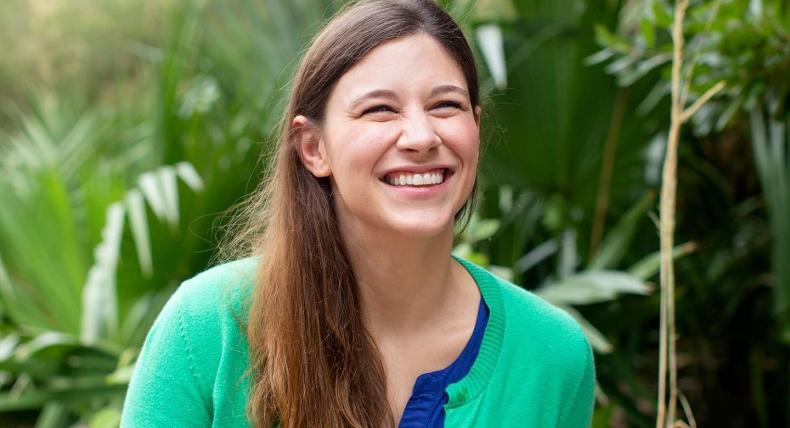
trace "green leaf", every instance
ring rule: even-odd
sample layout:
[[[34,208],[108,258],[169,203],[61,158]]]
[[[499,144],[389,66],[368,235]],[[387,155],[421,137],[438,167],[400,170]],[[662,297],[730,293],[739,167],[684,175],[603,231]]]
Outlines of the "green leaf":
[[[652,22],[646,18],[642,18],[640,21],[640,29],[641,35],[645,43],[645,47],[649,48],[653,48],[655,45],[655,29]]]
[[[56,402],[46,403],[36,422],[35,428],[64,428],[68,426],[69,412],[64,404]]]
[[[595,38],[598,44],[609,48],[618,52],[626,52],[630,50],[630,45],[623,39],[614,34],[602,24],[596,23],[594,26],[594,30]]]
[[[605,67],[605,71],[610,74],[616,74],[625,72],[631,68],[633,64],[640,60],[641,56],[633,53],[621,57],[611,63]]]
[[[124,205],[129,217],[132,234],[140,266],[145,275],[150,276],[153,272],[153,262],[149,228],[145,205],[143,197],[139,190],[133,189],[127,193]]]
[[[43,407],[47,403],[57,401],[61,401],[67,403],[87,403],[96,398],[119,397],[125,393],[127,385],[110,385],[106,384],[102,381],[95,381],[90,385],[86,385],[78,387],[70,387],[69,385],[57,387],[34,389],[29,390],[19,395],[8,393],[0,393],[0,413],[6,412],[38,409]]]
[[[193,165],[188,162],[179,162],[175,167],[177,175],[186,183],[189,188],[196,192],[202,191],[204,187],[203,181]]]
[[[81,338],[85,343],[94,343],[101,339],[108,340],[117,333],[118,323],[118,307],[116,285],[116,274],[119,258],[123,233],[124,217],[123,207],[119,202],[108,207],[105,226],[102,232],[102,240],[94,252],[94,264],[89,271],[87,280],[83,290],[83,300]]]
[[[476,221],[472,224],[470,224],[468,234],[470,243],[475,243],[491,238],[499,229],[500,221],[495,219],[485,219]]]
[[[628,273],[616,271],[584,271],[568,276],[557,282],[551,283],[538,289],[535,293],[552,303],[560,305],[575,305],[595,303],[612,300],[622,293],[647,295],[651,291],[650,287],[637,277]]]
[[[655,24],[660,27],[667,28],[671,28],[673,21],[672,12],[672,8],[662,0],[657,0],[652,2],[653,11],[653,15],[655,18]]]
[[[119,409],[114,407],[105,407],[94,414],[90,421],[90,428],[116,428],[120,425],[121,413]]]
[[[36,336],[35,338],[17,347],[15,354],[16,359],[21,360],[26,360],[38,357],[43,353],[48,352],[50,353],[55,352],[61,353],[80,346],[79,341],[72,336],[62,333],[54,331],[49,331]]]
[[[556,253],[559,248],[558,240],[554,239],[550,239],[534,247],[526,254],[518,259],[515,264],[516,270],[522,273],[527,271],[534,266]]]
[[[742,98],[738,97],[727,103],[727,106],[719,116],[715,123],[716,130],[720,131],[727,127],[734,116],[740,110],[742,106]]]
[[[644,60],[639,62],[637,66],[632,70],[630,69],[621,73],[618,77],[618,84],[621,86],[630,86],[656,68],[668,63],[671,61],[671,55],[667,54],[660,54],[651,56]]]
[[[557,273],[560,278],[563,278],[571,275],[576,271],[579,261],[577,250],[577,242],[576,231],[573,229],[566,229],[561,236],[561,242],[557,265]]]
[[[594,350],[601,354],[611,353],[613,351],[614,347],[606,338],[603,334],[581,315],[580,313],[570,306],[566,305],[556,305],[560,308],[564,310],[572,316],[579,324]]]
[[[646,282],[660,272],[660,252],[657,251],[646,256],[637,262],[628,269],[627,272],[636,277]],[[673,261],[688,254],[696,250],[696,244],[692,242],[688,242],[674,247],[672,253]]]
[[[7,360],[12,357],[15,350],[20,341],[18,334],[12,333],[5,336],[0,339],[0,362]]]
[[[585,59],[584,64],[589,66],[598,64],[604,62],[613,57],[616,53],[614,50],[607,47],[605,47],[594,54],[589,56]]]
[[[477,41],[486,64],[497,88],[502,89],[507,87],[506,61],[504,52],[502,31],[499,25],[495,24],[488,24],[478,27],[476,30]]]
[[[750,112],[750,120],[753,151],[769,215],[772,237],[772,289],[774,293],[774,312],[781,326],[780,339],[790,344],[790,291],[787,286],[790,282],[790,266],[787,262],[790,258],[790,196],[790,144],[790,114],[785,114],[783,122],[769,116],[767,122],[762,108],[759,106]]]
[[[618,222],[613,229],[606,234],[598,251],[589,264],[588,269],[593,270],[597,270],[610,269],[616,267],[622,260],[629,250],[635,234],[639,225],[645,214],[651,207],[655,198],[654,193],[647,193],[640,198],[623,216]]]

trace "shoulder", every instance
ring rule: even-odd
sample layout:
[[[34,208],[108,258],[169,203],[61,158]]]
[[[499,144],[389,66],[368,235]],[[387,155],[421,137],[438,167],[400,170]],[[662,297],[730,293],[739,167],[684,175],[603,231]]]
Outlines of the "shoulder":
[[[464,261],[479,284],[486,283],[489,288],[488,293],[502,300],[499,308],[490,307],[491,311],[500,310],[503,324],[503,337],[502,346],[503,358],[524,361],[529,361],[531,365],[541,361],[556,369],[562,367],[572,377],[582,376],[585,371],[590,369],[593,359],[591,347],[579,323],[566,311],[553,305],[535,294],[502,278],[495,275],[481,267]]]
[[[551,304],[535,294],[499,278],[499,283],[505,305],[506,319],[502,358],[509,373],[520,373],[537,380],[535,384],[539,390],[556,395],[556,427],[573,427],[590,426],[594,403],[596,378],[594,358],[591,346],[579,323],[566,311]]]
[[[214,266],[184,281],[174,294],[173,299],[186,299],[195,303],[206,302],[216,304],[218,299],[228,294],[237,297],[249,291],[254,283],[258,259],[254,257],[249,257]]]
[[[215,308],[219,302],[240,303],[236,300],[242,299],[249,293],[254,285],[258,258],[253,256],[246,258],[232,261],[211,267],[204,271],[199,273],[183,282],[173,295],[172,299],[178,301],[184,301],[199,307],[207,305]]]
[[[172,424],[179,426],[206,426],[211,421],[211,411],[215,406],[214,393],[225,387],[225,377],[233,376],[231,386],[242,371],[226,367],[230,364],[244,365],[246,353],[245,337],[241,323],[245,298],[252,287],[257,264],[254,259],[243,259],[211,268],[184,282],[169,299],[149,331],[137,360],[126,397],[121,426],[145,427]],[[230,399],[223,396],[223,403]]]
[[[179,311],[184,316],[190,319],[199,318],[212,318],[232,314],[242,315],[245,302],[254,287],[257,264],[257,258],[245,258],[214,266],[188,279],[181,284],[171,297],[163,311]]]
[[[595,393],[595,367],[592,349],[579,323],[566,311],[553,305],[531,292],[497,276],[480,267],[464,261],[486,297],[490,297],[490,316],[489,327],[502,339],[498,343],[496,380],[501,388],[515,392],[513,398],[530,400],[534,393],[544,398],[551,396],[556,416],[554,426],[589,426]]]
[[[246,258],[213,267],[183,282],[169,299],[151,329],[146,340],[150,347],[156,344],[158,349],[168,348],[171,344],[178,344],[189,358],[195,371],[213,370],[222,354],[231,349],[243,349],[244,331],[243,325],[246,320],[246,304],[255,282],[257,258]]]
[[[495,297],[501,300],[503,315],[506,320],[508,333],[522,337],[529,337],[533,340],[540,338],[550,340],[565,340],[577,345],[588,345],[586,338],[578,322],[566,311],[550,303],[524,288],[510,282],[467,260],[459,259],[472,275],[486,298]],[[494,306],[499,304],[493,301]]]
[[[512,330],[513,334],[530,337],[534,340],[540,339],[553,343],[561,343],[578,350],[581,347],[590,347],[586,337],[579,323],[566,311],[552,304],[533,293],[501,278],[497,278],[503,297],[508,324],[508,329]]]
[[[565,310],[555,306],[531,292],[504,280],[500,279],[507,320],[505,338],[521,349],[529,346],[536,352],[536,356],[549,363],[555,368],[563,368],[573,377],[583,376],[585,371],[590,370],[593,358],[591,346],[579,323]]]

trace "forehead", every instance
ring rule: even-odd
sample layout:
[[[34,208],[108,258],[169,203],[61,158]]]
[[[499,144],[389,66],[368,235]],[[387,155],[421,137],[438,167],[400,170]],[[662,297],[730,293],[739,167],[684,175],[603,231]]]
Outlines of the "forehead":
[[[455,60],[449,55],[441,44],[432,37],[425,34],[416,34],[397,39],[383,44],[375,48],[351,68],[338,80],[331,97],[348,102],[354,99],[357,95],[377,89],[387,89],[399,93],[428,91],[437,86],[454,85],[468,90],[462,70]]]

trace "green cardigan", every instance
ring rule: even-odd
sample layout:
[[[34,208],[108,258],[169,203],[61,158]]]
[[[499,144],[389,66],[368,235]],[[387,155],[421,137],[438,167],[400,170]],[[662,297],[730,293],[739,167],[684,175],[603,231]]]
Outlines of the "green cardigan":
[[[470,371],[463,379],[447,388],[449,400],[445,406],[447,427],[589,427],[594,404],[595,372],[591,348],[577,323],[567,314],[527,291],[495,276],[466,260],[458,259],[474,278],[491,312],[479,353]],[[248,376],[249,358],[242,317],[255,270],[255,259],[245,259],[214,267],[185,282],[170,299],[149,332],[136,365],[125,401],[121,424],[121,428],[178,427],[248,427],[245,410],[250,385]]]

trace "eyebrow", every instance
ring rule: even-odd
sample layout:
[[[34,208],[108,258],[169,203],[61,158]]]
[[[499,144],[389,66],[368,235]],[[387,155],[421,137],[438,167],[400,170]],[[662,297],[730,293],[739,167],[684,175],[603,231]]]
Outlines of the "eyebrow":
[[[457,93],[464,96],[468,99],[470,98],[468,91],[460,87],[450,84],[446,84],[448,85],[443,85],[433,88],[428,96],[432,97],[441,93],[452,92]]]
[[[382,89],[378,89],[366,93],[354,99],[350,104],[349,110],[353,110],[366,100],[372,98],[388,98],[393,99],[397,98],[396,92],[389,90]]]
[[[354,99],[350,104],[349,109],[353,110],[366,100],[372,98],[385,98],[396,99],[397,95],[394,91],[383,89],[377,89],[366,93]],[[464,96],[470,100],[468,91],[458,86],[450,84],[435,87],[429,92],[429,97],[433,97],[439,94],[450,92],[457,93]]]

